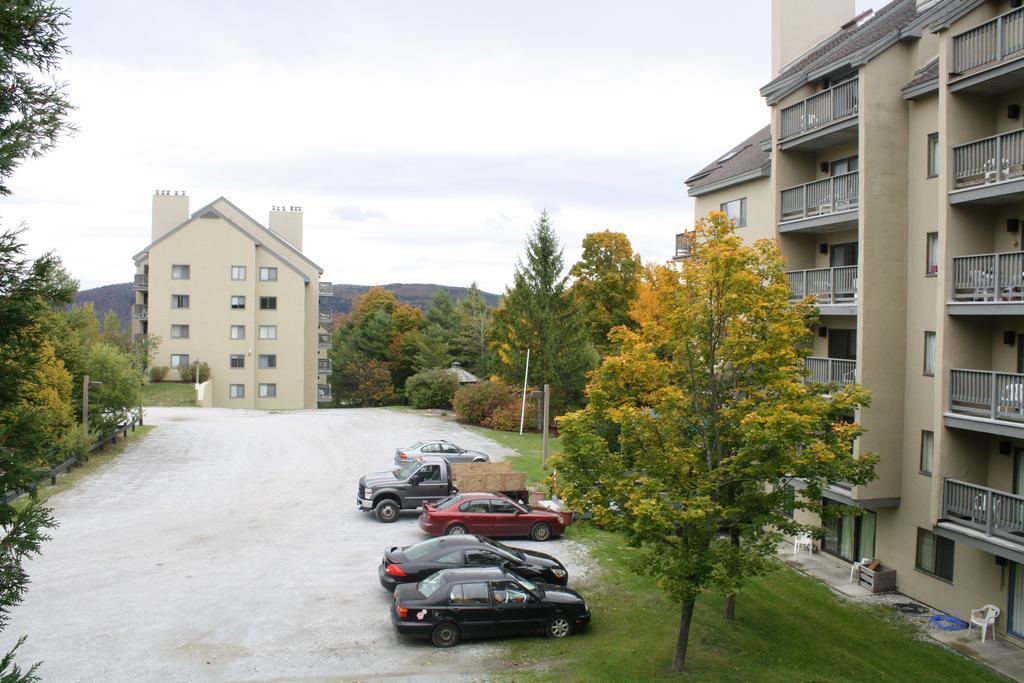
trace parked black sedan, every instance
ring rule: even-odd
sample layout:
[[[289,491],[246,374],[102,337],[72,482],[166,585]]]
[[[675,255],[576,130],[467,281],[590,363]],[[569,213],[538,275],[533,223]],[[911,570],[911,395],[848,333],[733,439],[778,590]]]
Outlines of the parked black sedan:
[[[396,588],[390,617],[400,634],[430,639],[436,647],[452,647],[464,638],[493,637],[522,634],[543,634],[561,639],[589,623],[591,616],[584,599],[569,588],[531,582],[499,567],[444,569],[415,584],[403,584]]]
[[[433,538],[405,547],[393,547],[385,551],[382,562],[378,569],[380,583],[386,590],[393,591],[398,584],[419,582],[437,571],[460,567],[492,566],[503,567],[526,579],[564,586],[568,583],[568,572],[562,563],[549,555],[535,551],[510,547],[482,536],[466,534]]]

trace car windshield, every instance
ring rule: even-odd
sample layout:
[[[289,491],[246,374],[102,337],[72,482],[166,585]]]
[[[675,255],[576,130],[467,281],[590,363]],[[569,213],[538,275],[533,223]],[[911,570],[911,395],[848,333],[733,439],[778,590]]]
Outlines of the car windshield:
[[[441,571],[433,574],[427,578],[421,581],[417,585],[417,590],[425,597],[430,597],[446,584],[445,576],[445,572]]]
[[[444,537],[439,537],[417,543],[402,549],[403,554],[410,560],[417,560],[436,550],[442,543]]]
[[[462,499],[461,495],[457,494],[444,499],[440,501],[436,504],[436,509],[443,510],[456,504]]]
[[[518,558],[521,560],[525,559],[524,554],[519,550],[508,546],[489,538],[481,538],[483,542],[508,554]]]
[[[536,597],[539,598],[543,597],[543,591],[539,586],[521,577],[516,577],[516,581],[521,585],[529,592]]]
[[[412,474],[414,472],[419,469],[421,463],[417,461],[413,461],[402,467],[397,470],[397,476],[401,479],[408,479]]]

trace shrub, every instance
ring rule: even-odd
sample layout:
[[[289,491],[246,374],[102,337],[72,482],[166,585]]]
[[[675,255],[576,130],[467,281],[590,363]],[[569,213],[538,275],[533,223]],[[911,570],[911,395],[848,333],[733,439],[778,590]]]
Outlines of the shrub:
[[[150,382],[161,382],[165,379],[169,369],[167,366],[151,366],[148,371]]]
[[[182,382],[197,382],[201,383],[207,381],[210,377],[210,369],[208,363],[204,362],[198,363],[193,363],[186,365],[182,365],[177,368]],[[196,380],[196,374],[198,369],[199,380]]]
[[[405,390],[406,396],[412,406],[419,409],[432,408],[446,408],[451,406],[452,400],[459,387],[458,380],[454,374],[444,369],[435,369],[421,372],[408,378],[405,384]]]
[[[179,365],[177,368],[181,382],[190,383],[194,381],[193,365],[189,364],[185,365]]]
[[[491,382],[480,382],[463,386],[456,393],[453,399],[453,406],[458,416],[464,421],[474,424],[482,424],[483,420],[487,418],[500,406],[509,402],[512,391],[503,385]]]
[[[484,419],[480,424],[485,427],[502,431],[519,431],[522,414],[522,406],[520,401],[511,401],[500,406],[493,411],[491,415]],[[537,405],[535,400],[527,399],[524,425],[526,429],[533,429],[536,418]]]

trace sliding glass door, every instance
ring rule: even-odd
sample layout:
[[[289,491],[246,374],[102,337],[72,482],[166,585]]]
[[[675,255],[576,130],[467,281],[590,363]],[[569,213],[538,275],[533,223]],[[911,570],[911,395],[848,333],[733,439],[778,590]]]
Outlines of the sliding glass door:
[[[851,562],[857,561],[864,558],[873,558],[875,550],[875,513],[865,510],[859,515],[848,515],[829,518],[826,523],[826,534],[822,543],[822,549],[826,552]],[[826,500],[826,506],[837,504]]]
[[[1009,609],[1007,625],[1008,631],[1017,637],[1024,638],[1024,565],[1011,562],[1010,576]]]

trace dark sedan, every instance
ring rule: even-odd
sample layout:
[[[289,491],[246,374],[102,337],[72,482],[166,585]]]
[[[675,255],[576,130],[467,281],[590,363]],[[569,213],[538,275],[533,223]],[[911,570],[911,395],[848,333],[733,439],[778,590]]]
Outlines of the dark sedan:
[[[572,513],[558,513],[536,506],[523,506],[498,493],[465,493],[451,496],[436,503],[426,503],[419,519],[420,529],[431,535],[459,535],[471,533],[492,537],[529,537],[536,541],[546,541],[554,535],[560,535],[572,520]]]
[[[451,569],[438,572],[416,584],[403,584],[396,588],[390,617],[401,634],[430,639],[436,647],[452,647],[464,638],[495,637],[523,634],[543,634],[561,639],[589,623],[591,616],[584,600],[578,593],[567,588],[532,582],[503,569],[493,567]]]
[[[549,555],[534,551],[510,547],[482,536],[470,535],[459,535],[434,538],[403,548],[395,547],[386,550],[378,572],[381,586],[393,592],[398,584],[416,583],[441,570],[462,567],[483,567],[490,566],[503,567],[526,579],[558,585],[567,585],[568,573],[563,564]]]

